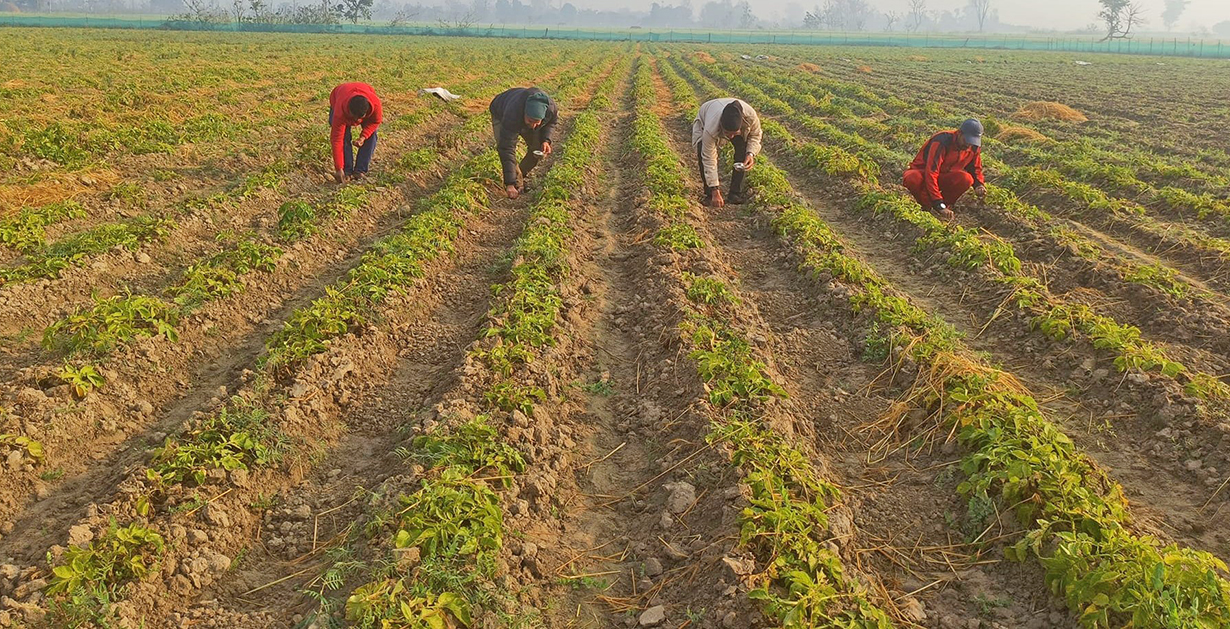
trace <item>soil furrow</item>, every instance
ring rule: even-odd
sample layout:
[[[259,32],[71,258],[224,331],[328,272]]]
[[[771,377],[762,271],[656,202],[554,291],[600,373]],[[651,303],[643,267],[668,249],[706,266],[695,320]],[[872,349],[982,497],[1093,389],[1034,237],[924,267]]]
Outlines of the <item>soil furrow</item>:
[[[1197,420],[1195,403],[1167,390],[1157,379],[1143,374],[1117,375],[1110,356],[1101,351],[1048,341],[1030,330],[1030,322],[1000,310],[1000,299],[985,299],[989,288],[972,273],[949,269],[936,254],[920,257],[897,244],[901,236],[888,221],[862,219],[832,206],[850,202],[833,196],[825,184],[799,174],[803,169],[791,165],[791,160],[770,146],[767,151],[786,167],[792,184],[813,203],[823,219],[845,236],[851,248],[929,311],[936,312],[963,333],[970,347],[986,353],[1025,383],[1079,446],[1104,464],[1127,490],[1146,526],[1193,547],[1224,555],[1229,539],[1218,522],[1230,516],[1217,508],[1225,499],[1215,499],[1206,511],[1205,506],[1221,479],[1216,471],[1227,466],[1219,444],[1230,437],[1230,425]],[[1191,460],[1200,460],[1200,465],[1188,467]]]

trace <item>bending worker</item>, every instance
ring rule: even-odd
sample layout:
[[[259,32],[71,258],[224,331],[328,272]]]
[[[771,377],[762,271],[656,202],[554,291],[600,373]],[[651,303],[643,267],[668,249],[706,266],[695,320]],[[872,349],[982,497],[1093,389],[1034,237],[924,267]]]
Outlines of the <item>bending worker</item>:
[[[983,131],[983,125],[976,119],[966,119],[957,130],[937,133],[926,142],[904,174],[903,182],[921,206],[943,220],[953,219],[952,207],[971,186],[981,199],[986,193],[980,150]]]
[[[544,91],[536,87],[510,89],[496,96],[489,106],[492,121],[493,133],[501,163],[504,184],[509,198],[516,199],[524,188],[524,178],[538,163],[541,157],[551,154],[554,130],[558,117],[557,105]],[[515,157],[518,135],[525,140],[527,149],[524,158],[517,164]]]
[[[756,155],[760,152],[762,137],[761,125],[757,113],[748,103],[735,98],[721,98],[708,101],[701,105],[693,125],[692,143],[696,148],[699,168],[705,188],[705,204],[719,208],[726,205],[720,190],[720,178],[718,172],[718,149],[723,142],[730,141],[734,149],[734,169],[732,173],[729,194],[731,203],[739,204],[747,202],[748,196],[742,190],[745,171],[753,166]]]
[[[349,179],[359,179],[367,173],[377,144],[377,129],[382,121],[382,104],[371,85],[357,82],[339,84],[331,93],[329,120],[331,128],[330,138],[335,169],[334,178],[339,184]],[[351,126],[361,126],[361,133],[352,143],[358,154],[351,152]]]

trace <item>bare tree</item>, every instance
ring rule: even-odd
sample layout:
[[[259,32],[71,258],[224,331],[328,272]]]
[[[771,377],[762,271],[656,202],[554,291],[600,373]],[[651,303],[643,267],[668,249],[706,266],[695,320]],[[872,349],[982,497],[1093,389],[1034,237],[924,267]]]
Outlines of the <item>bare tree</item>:
[[[901,16],[898,12],[892,11],[884,13],[885,25],[885,30],[889,32],[894,31],[894,25],[901,20]]]
[[[342,0],[334,9],[337,14],[355,24],[361,19],[370,20],[372,15],[373,0]]]
[[[1098,0],[1103,7],[1098,16],[1105,25],[1106,33],[1101,41],[1107,41],[1113,39],[1125,39],[1130,37],[1132,29],[1145,23],[1143,6],[1136,2],[1128,0]]]
[[[979,32],[984,32],[986,21],[989,15],[991,6],[991,0],[970,0],[969,9],[974,15],[977,20],[979,28]]]
[[[926,0],[910,0],[909,9],[905,23],[906,30],[910,32],[917,32],[921,27],[927,18],[927,13]]]
[[[1163,23],[1168,31],[1173,28],[1179,18],[1190,3],[1190,0],[1165,0],[1165,7],[1161,15]]]
[[[244,21],[245,9],[245,0],[232,0],[232,10],[231,12],[236,23],[241,23]]]
[[[409,23],[414,21],[422,13],[422,7],[418,5],[413,6],[405,5],[395,14],[389,24],[395,27],[405,26]]]

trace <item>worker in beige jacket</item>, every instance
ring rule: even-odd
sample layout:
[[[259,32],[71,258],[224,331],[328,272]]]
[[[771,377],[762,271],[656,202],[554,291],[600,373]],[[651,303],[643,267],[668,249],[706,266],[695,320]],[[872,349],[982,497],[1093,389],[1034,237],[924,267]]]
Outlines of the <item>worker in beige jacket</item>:
[[[729,195],[731,203],[739,204],[747,202],[748,196],[743,192],[742,187],[745,171],[751,168],[761,148],[762,132],[758,115],[748,103],[735,98],[718,98],[706,102],[701,105],[693,125],[692,142],[696,149],[700,172],[705,188],[705,204],[716,207],[722,207],[726,204],[720,191],[720,179],[718,171],[718,147],[728,139],[734,147],[734,169],[732,173]]]

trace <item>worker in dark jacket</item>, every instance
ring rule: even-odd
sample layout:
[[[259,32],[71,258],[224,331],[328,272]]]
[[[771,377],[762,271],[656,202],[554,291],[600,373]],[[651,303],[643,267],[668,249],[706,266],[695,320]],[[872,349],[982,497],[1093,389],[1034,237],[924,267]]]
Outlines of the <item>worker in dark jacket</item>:
[[[962,195],[972,187],[979,197],[985,197],[986,192],[980,150],[983,131],[983,125],[976,119],[968,119],[956,130],[937,133],[927,141],[904,174],[903,182],[923,208],[944,220],[953,219],[951,208]]]
[[[555,102],[542,90],[536,87],[510,89],[496,96],[489,106],[496,145],[501,162],[503,179],[509,198],[517,198],[523,189],[523,177],[535,167],[542,157],[551,154],[555,126],[558,119],[558,110]],[[515,157],[518,135],[525,140],[527,149],[524,158],[517,164]]]
[[[331,92],[329,122],[331,128],[330,139],[334,164],[334,178],[339,184],[350,178],[362,178],[368,171],[377,141],[377,129],[382,122],[382,104],[370,84],[353,82],[340,84]],[[361,133],[352,143],[358,152],[351,152],[351,126],[361,126]]]

